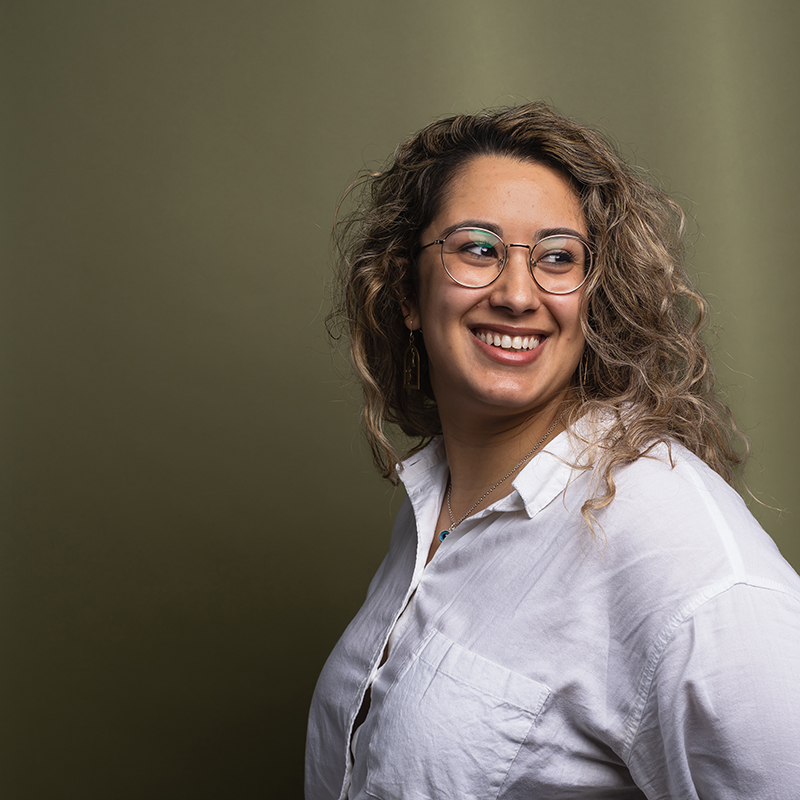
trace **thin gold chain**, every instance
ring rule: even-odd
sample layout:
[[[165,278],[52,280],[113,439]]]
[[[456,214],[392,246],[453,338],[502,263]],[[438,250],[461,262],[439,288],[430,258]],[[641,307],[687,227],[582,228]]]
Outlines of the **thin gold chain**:
[[[452,481],[448,480],[446,503],[451,523],[450,528],[446,531],[442,531],[439,535],[440,541],[444,541],[444,538],[455,530],[467,517],[471,515],[481,502],[525,464],[546,441],[561,421],[565,412],[562,412],[540,440],[524,457],[520,462],[490,488],[469,508],[467,512],[456,521],[452,512],[451,505]]]

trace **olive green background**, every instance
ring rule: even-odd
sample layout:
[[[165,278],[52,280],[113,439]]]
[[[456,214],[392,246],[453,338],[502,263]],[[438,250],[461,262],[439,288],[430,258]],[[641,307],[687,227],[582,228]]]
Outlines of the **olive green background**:
[[[324,329],[330,267],[329,234],[338,195],[361,168],[380,165],[398,142],[437,116],[541,98],[614,136],[625,156],[646,168],[688,210],[692,261],[715,312],[714,351],[722,386],[754,444],[748,479],[756,496],[785,511],[753,510],[795,566],[800,565],[797,494],[798,272],[799,3],[725,0],[571,0],[270,2],[163,0],[2,3],[0,411],[2,643],[2,796],[11,799],[300,797],[305,718],[314,681],[330,648],[357,607],[387,544],[393,514],[402,496],[373,475],[358,425],[358,397],[343,354],[332,355]]]

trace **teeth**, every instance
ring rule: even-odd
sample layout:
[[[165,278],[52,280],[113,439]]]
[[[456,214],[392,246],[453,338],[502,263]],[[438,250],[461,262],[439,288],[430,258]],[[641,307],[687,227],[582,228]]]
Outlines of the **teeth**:
[[[488,332],[480,331],[477,335],[479,339],[485,343],[508,350],[532,350],[539,346],[539,338],[535,336],[528,337],[504,335]]]

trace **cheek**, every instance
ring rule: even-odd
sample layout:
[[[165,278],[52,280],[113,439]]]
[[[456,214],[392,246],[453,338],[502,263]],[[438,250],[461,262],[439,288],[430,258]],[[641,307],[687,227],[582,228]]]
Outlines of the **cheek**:
[[[428,280],[420,285],[420,312],[423,325],[427,324],[429,328],[438,327],[446,327],[468,310],[474,304],[475,298],[469,291],[450,282],[446,283],[440,280]]]
[[[429,271],[420,269],[419,281],[417,289],[418,305],[418,309],[423,327],[426,323],[431,324],[431,320],[435,318],[435,307],[438,294],[437,287],[433,284]]]
[[[583,342],[584,340],[581,323],[581,313],[582,297],[574,297],[570,295],[561,298],[551,305],[551,312],[557,321],[561,331],[571,339],[576,338]]]

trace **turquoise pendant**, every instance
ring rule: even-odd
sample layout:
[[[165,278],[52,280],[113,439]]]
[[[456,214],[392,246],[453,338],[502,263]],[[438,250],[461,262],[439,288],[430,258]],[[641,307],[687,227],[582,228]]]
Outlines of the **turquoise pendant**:
[[[443,542],[445,538],[449,535],[450,531],[448,530],[443,530],[439,535],[439,542]]]

